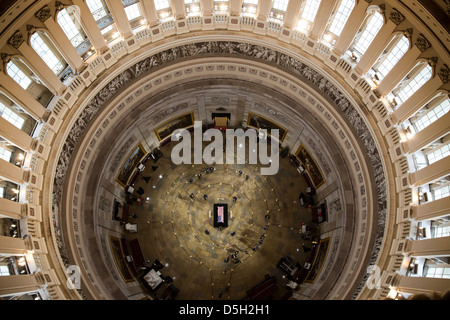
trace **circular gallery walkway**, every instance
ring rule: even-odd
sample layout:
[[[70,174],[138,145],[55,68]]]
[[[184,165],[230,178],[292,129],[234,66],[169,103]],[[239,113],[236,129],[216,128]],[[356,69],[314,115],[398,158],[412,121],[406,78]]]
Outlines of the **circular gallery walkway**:
[[[163,276],[170,276],[175,287],[180,290],[175,299],[244,299],[247,291],[264,280],[266,275],[276,276],[278,289],[273,296],[274,300],[288,298],[291,289],[285,285],[290,281],[276,263],[285,256],[302,265],[310,255],[311,242],[301,238],[301,230],[302,222],[314,228],[318,226],[312,223],[311,209],[301,206],[298,198],[301,192],[305,192],[307,185],[303,177],[290,162],[288,157],[280,159],[279,172],[275,175],[261,176],[259,165],[248,164],[198,165],[176,165],[172,163],[170,155],[174,142],[161,147],[163,155],[156,163],[148,161],[144,170],[135,184],[135,191],[131,197],[138,197],[137,191],[141,188],[143,200],[140,205],[134,200],[129,212],[137,215],[128,221],[138,224],[138,233],[125,233],[128,240],[138,239],[144,257],[151,265],[156,258],[164,266],[160,271]],[[228,227],[220,229],[213,226],[215,203],[227,204],[229,212]]]

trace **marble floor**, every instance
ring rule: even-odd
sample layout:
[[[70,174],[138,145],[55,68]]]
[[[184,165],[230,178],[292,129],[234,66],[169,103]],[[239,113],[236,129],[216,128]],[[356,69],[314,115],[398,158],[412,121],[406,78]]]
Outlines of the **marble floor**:
[[[171,162],[170,153],[173,145],[169,144],[161,148],[163,155],[156,163],[148,161],[144,170],[135,184],[134,198],[138,196],[136,192],[140,187],[144,190],[142,203],[133,202],[130,212],[137,215],[129,220],[138,224],[138,233],[125,233],[128,239],[138,239],[145,259],[152,262],[157,259],[165,266],[159,271],[165,276],[170,276],[173,280],[172,284],[180,290],[175,299],[243,299],[247,291],[264,280],[265,275],[276,276],[278,289],[272,299],[285,299],[289,297],[291,289],[285,285],[290,281],[277,265],[280,258],[288,256],[295,262],[303,263],[309,255],[301,246],[311,247],[311,242],[301,238],[301,222],[316,227],[311,221],[311,210],[300,205],[298,197],[301,192],[305,192],[307,185],[303,178],[290,163],[288,157],[280,159],[280,166],[277,175],[261,176],[259,164],[232,164],[214,165],[212,171],[206,172],[208,165],[176,165]],[[229,212],[228,227],[221,230],[213,226],[214,203],[227,203]],[[234,263],[232,257],[235,253],[239,263]]]

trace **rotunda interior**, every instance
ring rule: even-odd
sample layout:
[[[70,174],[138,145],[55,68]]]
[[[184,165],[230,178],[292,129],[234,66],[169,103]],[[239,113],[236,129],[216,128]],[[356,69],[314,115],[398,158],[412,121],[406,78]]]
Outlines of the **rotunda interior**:
[[[448,8],[444,1],[344,0],[323,1],[295,0],[121,0],[22,1],[5,1],[0,14],[0,50],[3,63],[0,74],[0,227],[0,298],[7,300],[355,300],[406,299],[421,295],[441,297],[450,289],[450,186],[449,55]]]

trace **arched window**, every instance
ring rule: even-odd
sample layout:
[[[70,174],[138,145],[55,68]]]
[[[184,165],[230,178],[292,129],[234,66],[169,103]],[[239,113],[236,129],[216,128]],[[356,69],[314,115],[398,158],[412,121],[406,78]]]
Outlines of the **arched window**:
[[[165,19],[171,17],[172,13],[172,11],[169,0],[154,0],[155,7],[160,19]]]
[[[381,81],[392,69],[395,65],[408,50],[409,48],[409,41],[406,36],[402,35],[398,35],[400,36],[395,37],[387,47],[387,49],[382,55],[374,66],[373,69],[376,71],[378,80]]]
[[[280,20],[280,21],[284,20],[284,15],[287,9],[287,8],[289,1],[290,0],[273,0],[272,4],[272,8],[270,13],[270,17],[268,18],[275,19]]]
[[[119,35],[112,16],[107,6],[103,0],[86,0],[86,3],[102,33],[107,41],[111,40],[118,37]]]
[[[314,20],[321,2],[321,0],[307,0],[303,2],[299,19],[297,23],[297,29],[301,31],[309,31]]]
[[[334,36],[339,37],[355,5],[355,1],[353,0],[342,0],[339,4],[339,5],[333,16],[330,24],[328,28],[328,31],[334,35]]]
[[[63,58],[52,44],[49,39],[44,32],[40,31],[36,31],[31,37],[30,42],[32,47],[55,74],[58,75],[63,71],[67,64]],[[52,48],[49,47],[52,46]]]
[[[351,51],[360,57],[364,54],[371,43],[383,25],[384,21],[383,17],[378,11],[374,11],[373,13],[369,15],[362,27],[355,38],[354,43],[350,50]]]
[[[0,103],[0,116],[15,126],[20,129],[22,129],[25,119],[24,119],[18,115],[16,113],[6,106],[1,102]]]
[[[92,53],[90,50],[92,46],[88,38],[76,16],[74,10],[70,6],[59,11],[57,15],[57,19],[58,23],[61,27],[70,41],[82,58],[86,58],[90,55],[85,55],[88,51]]]
[[[32,82],[32,80],[29,75],[25,74],[25,72],[21,69],[23,68],[22,64],[12,60],[7,64],[7,71],[8,75],[14,79],[22,88],[26,90]]]
[[[393,92],[394,96],[396,96],[397,103],[397,107],[408,99],[415,92],[432,77],[432,69],[430,65],[426,63],[425,67],[422,62],[414,68],[405,78],[401,83]]]
[[[256,13],[258,4],[258,0],[243,0],[242,9],[242,13],[245,15],[250,15],[254,16]]]

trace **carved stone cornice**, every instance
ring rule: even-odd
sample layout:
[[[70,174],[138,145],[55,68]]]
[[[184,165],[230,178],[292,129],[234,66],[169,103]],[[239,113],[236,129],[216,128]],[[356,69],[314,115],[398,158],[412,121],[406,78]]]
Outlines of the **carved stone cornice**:
[[[405,16],[399,12],[399,11],[394,8],[393,8],[390,14],[389,18],[394,24],[398,25],[405,20]]]
[[[419,49],[421,52],[425,52],[427,49],[431,47],[431,43],[427,40],[423,34],[419,34],[418,38],[416,40],[415,44]]]
[[[35,13],[36,18],[38,18],[41,22],[45,22],[50,16],[51,18],[51,11],[49,6],[47,5],[43,7],[40,10]]]
[[[19,48],[22,43],[24,42],[24,38],[21,32],[19,31],[17,31],[9,38],[8,43],[15,48]]]

